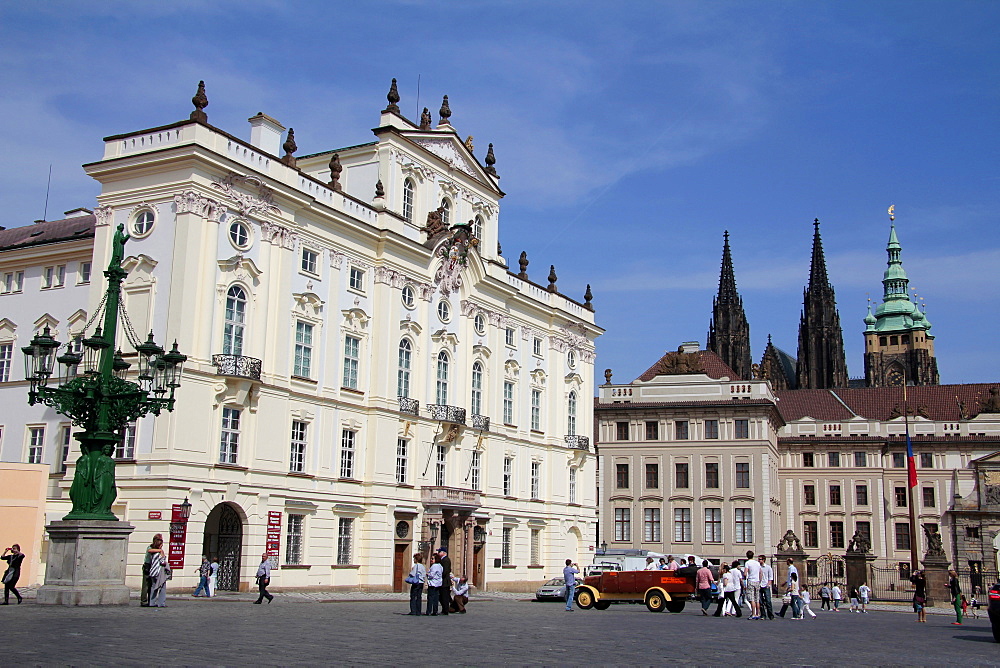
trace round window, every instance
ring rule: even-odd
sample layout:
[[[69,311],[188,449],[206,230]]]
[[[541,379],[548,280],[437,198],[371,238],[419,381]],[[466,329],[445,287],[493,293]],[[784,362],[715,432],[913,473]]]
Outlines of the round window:
[[[450,311],[450,304],[446,301],[441,301],[438,305],[437,310],[439,317],[441,321],[446,323],[450,321],[451,314]]]
[[[482,336],[485,332],[486,325],[484,316],[481,314],[477,314],[474,319],[474,323],[475,331]]]
[[[151,232],[155,222],[155,218],[154,213],[150,210],[146,209],[138,213],[133,221],[132,230],[134,235],[138,237],[145,237]]]
[[[405,539],[409,534],[410,527],[408,521],[401,520],[396,523],[395,530],[396,536],[401,539]]]
[[[232,244],[238,249],[246,249],[250,244],[250,231],[247,225],[242,222],[233,222],[229,228],[229,238]]]
[[[567,363],[570,368],[575,368],[576,364],[576,355],[574,351],[569,351],[567,354]]]
[[[413,287],[409,286],[404,286],[401,293],[401,297],[403,305],[408,309],[412,309],[414,306],[415,300]]]

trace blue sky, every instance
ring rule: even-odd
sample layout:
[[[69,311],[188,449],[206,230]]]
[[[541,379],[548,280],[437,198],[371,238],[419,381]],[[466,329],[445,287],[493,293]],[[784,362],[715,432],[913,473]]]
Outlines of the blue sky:
[[[444,93],[450,96],[453,124],[462,136],[473,135],[480,159],[493,141],[503,190],[501,240],[510,264],[526,249],[532,278],[542,283],[554,263],[561,291],[581,299],[586,283],[593,285],[598,321],[608,331],[598,342],[597,378],[610,366],[618,383],[630,380],[684,340],[705,340],[719,269],[723,230],[730,230],[737,280],[750,319],[753,355],[758,360],[770,332],[779,346],[795,354],[803,287],[807,279],[813,218],[819,217],[832,281],[836,287],[851,377],[863,376],[862,335],[867,296],[879,300],[888,233],[887,206],[895,203],[905,266],[933,324],[942,383],[999,381],[997,267],[1000,262],[1000,135],[997,130],[1000,107],[1000,2],[416,2],[123,1],[6,3],[0,6],[0,225],[17,226],[42,217],[49,164],[53,167],[48,219],[77,206],[93,206],[98,189],[79,166],[101,157],[102,137],[186,119],[198,79],[208,84],[210,122],[236,135],[248,137],[247,118],[260,110],[295,128],[300,154],[370,141],[391,77],[398,78],[404,114],[416,119],[418,105],[436,110]]]

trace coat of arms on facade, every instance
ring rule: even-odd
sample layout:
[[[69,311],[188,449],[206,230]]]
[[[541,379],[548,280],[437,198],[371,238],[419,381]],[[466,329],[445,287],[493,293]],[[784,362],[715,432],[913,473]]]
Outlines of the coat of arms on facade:
[[[479,240],[471,234],[471,225],[457,225],[452,228],[451,233],[440,245],[435,254],[442,259],[442,263],[435,275],[435,283],[443,295],[447,295],[458,290],[461,286],[461,270],[468,265],[468,258],[470,250],[478,246]]]

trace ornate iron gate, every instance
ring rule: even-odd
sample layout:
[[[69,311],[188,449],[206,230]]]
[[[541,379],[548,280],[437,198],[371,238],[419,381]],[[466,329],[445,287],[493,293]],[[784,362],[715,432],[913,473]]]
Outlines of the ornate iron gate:
[[[839,583],[844,586],[846,579],[846,563],[843,556],[831,554],[827,554],[807,563],[807,572],[803,582],[810,587],[814,596],[819,596],[812,589],[820,587],[825,584]]]
[[[242,521],[239,515],[233,507],[227,503],[222,506],[219,519],[218,550],[219,560],[219,567],[217,575],[217,589],[238,592],[239,586],[243,528]]]
[[[880,567],[873,564],[869,566],[869,579],[868,584],[872,591],[872,600],[901,601],[911,601],[913,597],[913,586],[909,581],[910,573],[908,564],[903,561],[898,564]]]

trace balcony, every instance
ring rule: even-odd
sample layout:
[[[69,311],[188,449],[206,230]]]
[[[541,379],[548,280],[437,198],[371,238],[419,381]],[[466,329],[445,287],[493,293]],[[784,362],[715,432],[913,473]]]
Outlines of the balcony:
[[[237,355],[219,354],[213,355],[212,362],[217,367],[217,375],[251,379],[257,381],[261,380],[262,361],[255,358]]]
[[[570,448],[590,451],[590,440],[588,436],[574,435],[566,435],[565,438],[566,446]]]
[[[419,401],[411,398],[399,396],[398,399],[400,412],[415,416],[419,416]]]
[[[421,500],[424,506],[440,506],[448,508],[475,509],[481,506],[482,493],[476,490],[441,486],[422,486],[421,491]]]
[[[471,415],[472,424],[472,428],[476,430],[489,431],[490,427],[490,418],[486,416],[475,414]]]
[[[458,407],[446,405],[429,404],[426,407],[429,412],[432,419],[448,423],[465,425],[466,417],[466,409]]]

